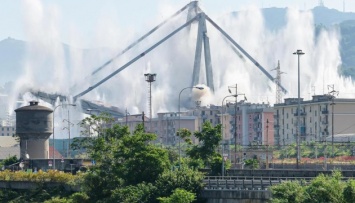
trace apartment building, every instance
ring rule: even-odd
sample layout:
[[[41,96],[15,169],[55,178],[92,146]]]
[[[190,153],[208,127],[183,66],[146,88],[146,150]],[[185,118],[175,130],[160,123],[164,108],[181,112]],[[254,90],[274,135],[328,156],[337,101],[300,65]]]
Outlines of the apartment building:
[[[16,131],[16,127],[15,126],[1,125],[0,126],[0,136],[11,136],[15,135]]]
[[[156,118],[153,118],[150,124],[149,118],[145,118],[145,128],[147,132],[151,132],[157,134],[158,138],[157,141],[169,145],[173,145],[177,143],[176,133],[179,128],[186,128],[192,132],[201,131],[204,122],[210,122],[214,126],[222,123],[222,134],[223,140],[227,141],[231,144],[235,144],[235,134],[237,134],[237,144],[246,145],[254,144],[263,145],[267,144],[272,145],[274,142],[274,110],[267,104],[256,104],[246,103],[242,101],[235,107],[234,103],[229,103],[225,106],[215,106],[213,105],[196,108],[192,110],[180,112],[180,118],[177,112],[172,112],[158,113]],[[142,123],[142,115],[129,115],[118,122],[129,127],[131,132],[132,132],[139,123]],[[192,135],[192,142],[197,144],[198,140]],[[150,125],[153,127],[150,129]]]
[[[269,104],[257,104],[249,103],[242,101],[235,106],[235,103],[227,103],[227,111],[229,115],[229,124],[224,126],[225,128],[229,127],[228,135],[225,137],[230,137],[231,143],[235,143],[246,146],[251,144],[258,145],[267,145],[265,144],[274,145],[274,111]]]
[[[325,141],[326,139],[329,141],[331,136],[338,137],[345,134],[350,135],[355,135],[355,99],[336,98],[330,95],[313,95],[312,100],[304,101],[301,97],[300,102],[300,141]],[[275,121],[274,125],[275,129],[275,143],[281,145],[290,144],[296,142],[298,131],[297,114],[298,102],[298,98],[286,98],[283,103],[274,105],[275,113],[274,115]]]

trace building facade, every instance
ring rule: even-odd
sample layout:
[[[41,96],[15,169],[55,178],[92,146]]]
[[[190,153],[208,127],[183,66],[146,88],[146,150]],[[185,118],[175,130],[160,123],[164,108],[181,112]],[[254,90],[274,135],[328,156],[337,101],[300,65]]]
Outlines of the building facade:
[[[0,125],[0,136],[11,136],[15,135],[16,131],[16,127],[14,126],[9,126],[5,125],[5,126]]]
[[[203,106],[192,110],[180,112],[180,118],[177,112],[172,112],[158,113],[156,118],[153,118],[151,122],[152,129],[150,129],[150,123],[149,118],[145,118],[145,128],[147,132],[151,132],[157,134],[158,138],[157,142],[169,145],[175,145],[177,142],[176,133],[179,128],[185,128],[192,132],[201,131],[204,122],[210,122],[214,126],[221,124],[222,126],[222,137],[225,143],[235,144],[247,146],[250,145],[274,145],[274,110],[267,104],[256,104],[246,103],[242,101],[237,103],[236,107],[234,103],[229,103],[225,106],[216,106],[212,105],[208,106]],[[142,122],[142,118],[141,113],[137,115],[129,115],[118,122],[129,127],[131,132],[133,132],[136,126]],[[192,143],[197,144],[198,140],[192,135]],[[235,135],[237,135],[237,140],[235,140]]]
[[[330,95],[314,95],[310,101],[304,101],[301,97],[300,106],[300,138],[301,142],[308,141],[306,142],[317,141],[321,142],[329,139],[329,137],[338,136],[342,134],[355,134],[355,99],[350,99],[336,98]],[[295,143],[297,139],[298,131],[297,115],[298,99],[296,98],[286,98],[283,103],[274,105],[275,113],[274,115],[275,119],[275,142],[279,145],[285,145]]]
[[[269,104],[257,104],[247,103],[242,101],[237,103],[237,107],[236,105],[231,103],[227,104],[227,109],[229,121],[224,127],[230,129],[226,132],[230,134],[225,137],[230,137],[231,143],[235,143],[235,142],[239,145],[247,146],[250,145],[274,145],[274,111]]]

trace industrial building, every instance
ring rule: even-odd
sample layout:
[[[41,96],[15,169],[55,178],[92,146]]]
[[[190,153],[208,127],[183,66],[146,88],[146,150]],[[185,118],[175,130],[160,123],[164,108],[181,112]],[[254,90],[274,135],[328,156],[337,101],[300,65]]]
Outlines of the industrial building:
[[[300,114],[300,141],[328,141],[332,140],[332,137],[338,137],[347,134],[354,134],[355,130],[355,99],[336,98],[331,95],[313,95],[312,100],[304,101],[302,97],[300,100],[301,107]],[[275,144],[284,145],[295,143],[297,136],[297,112],[298,98],[286,98],[283,103],[277,104],[274,105],[275,115],[274,113],[275,121],[274,125],[275,127]]]

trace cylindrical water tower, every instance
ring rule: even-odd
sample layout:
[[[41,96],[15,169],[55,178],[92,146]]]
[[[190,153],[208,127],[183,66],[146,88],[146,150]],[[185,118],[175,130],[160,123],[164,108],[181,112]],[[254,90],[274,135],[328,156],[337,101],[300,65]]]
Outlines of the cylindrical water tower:
[[[37,101],[31,101],[29,106],[22,107],[15,110],[16,114],[16,135],[20,137],[20,156],[24,159],[29,156],[29,158],[34,159],[48,159],[49,153],[49,143],[48,139],[53,132],[53,119],[52,114],[53,110],[49,108],[43,106],[39,106]]]

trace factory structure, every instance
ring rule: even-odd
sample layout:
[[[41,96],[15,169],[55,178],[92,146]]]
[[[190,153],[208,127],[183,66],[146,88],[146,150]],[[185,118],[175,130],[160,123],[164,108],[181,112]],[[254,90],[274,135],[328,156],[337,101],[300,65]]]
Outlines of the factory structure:
[[[20,139],[20,158],[24,159],[29,157],[33,159],[49,159],[49,138],[53,133],[52,128],[53,130],[53,110],[49,108],[42,106],[38,105],[38,101],[32,101],[29,106],[22,107],[15,110],[16,114],[16,134]]]

